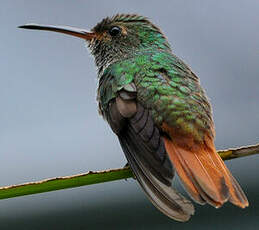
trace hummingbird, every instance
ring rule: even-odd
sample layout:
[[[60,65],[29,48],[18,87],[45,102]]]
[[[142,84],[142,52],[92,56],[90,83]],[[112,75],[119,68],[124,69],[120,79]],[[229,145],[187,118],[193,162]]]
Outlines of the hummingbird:
[[[212,114],[212,108],[204,90],[201,86],[199,79],[187,64],[186,64],[173,53],[170,45],[164,33],[146,17],[135,14],[119,14],[105,18],[89,31],[73,27],[32,24],[25,24],[19,28],[52,31],[70,35],[84,39],[87,43],[96,64],[99,83],[97,93],[97,98],[100,115],[107,121],[113,131],[117,136],[128,163],[136,179],[153,205],[170,218],[183,222],[188,220],[194,213],[194,207],[192,202],[179,193],[172,185],[173,177],[177,173],[185,189],[191,198],[200,205],[208,204],[218,208],[228,201],[237,206],[243,208],[248,207],[248,201],[243,191],[216,151],[214,142],[215,132]]]

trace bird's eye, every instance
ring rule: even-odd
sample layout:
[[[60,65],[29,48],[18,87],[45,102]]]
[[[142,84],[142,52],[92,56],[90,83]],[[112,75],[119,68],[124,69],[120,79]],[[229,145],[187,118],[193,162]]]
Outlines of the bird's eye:
[[[117,26],[112,27],[109,31],[109,34],[114,37],[115,36],[119,35],[121,32],[121,28]]]

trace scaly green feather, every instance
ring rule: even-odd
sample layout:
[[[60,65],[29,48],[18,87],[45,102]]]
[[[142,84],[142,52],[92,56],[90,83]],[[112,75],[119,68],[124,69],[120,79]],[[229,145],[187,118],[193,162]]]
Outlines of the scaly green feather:
[[[197,140],[201,140],[205,131],[209,129],[212,124],[211,109],[203,90],[200,86],[198,79],[192,72],[188,66],[175,56],[168,52],[164,52],[157,50],[150,51],[137,52],[136,57],[129,58],[115,63],[106,68],[101,78],[101,82],[99,90],[99,97],[102,110],[106,110],[110,100],[116,97],[118,91],[131,82],[134,82],[137,88],[137,99],[147,108],[151,110],[153,118],[159,126],[164,122],[171,126],[179,129],[186,134],[192,134]]]

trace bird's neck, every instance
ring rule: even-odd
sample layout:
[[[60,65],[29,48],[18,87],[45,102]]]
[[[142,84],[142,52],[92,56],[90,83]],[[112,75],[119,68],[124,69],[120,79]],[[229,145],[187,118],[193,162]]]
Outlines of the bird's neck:
[[[133,59],[139,56],[140,55],[147,55],[147,56],[151,55],[155,53],[164,52],[170,53],[172,52],[171,49],[162,49],[159,47],[142,47],[144,48],[134,50],[123,55],[122,56],[119,52],[117,55],[110,56],[112,55],[107,54],[99,55],[95,55],[95,62],[97,67],[98,73],[98,77],[99,79],[102,75],[105,69],[109,67],[111,65],[118,62],[122,62],[129,59]]]

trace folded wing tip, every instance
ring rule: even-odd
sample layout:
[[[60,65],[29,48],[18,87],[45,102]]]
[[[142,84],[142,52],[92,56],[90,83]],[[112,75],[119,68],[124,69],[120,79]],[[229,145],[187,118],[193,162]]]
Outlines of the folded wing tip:
[[[190,206],[188,211],[186,213],[177,215],[171,217],[169,216],[171,218],[178,221],[182,222],[186,222],[190,219],[193,214],[194,216],[195,211],[194,207],[191,203],[191,206]]]

